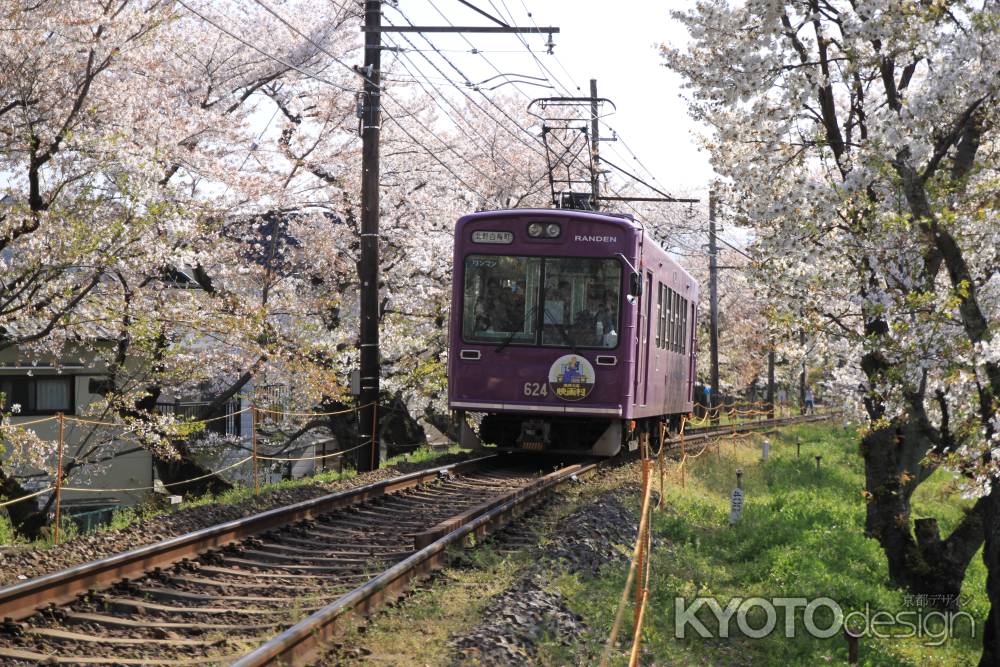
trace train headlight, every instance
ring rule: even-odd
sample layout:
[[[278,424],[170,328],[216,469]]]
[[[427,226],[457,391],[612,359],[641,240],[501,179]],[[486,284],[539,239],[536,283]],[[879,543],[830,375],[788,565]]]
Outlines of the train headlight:
[[[527,231],[529,236],[539,238],[542,234],[544,229],[542,223],[532,223],[528,225]]]
[[[554,238],[558,237],[561,231],[560,226],[554,223],[550,223],[545,227],[546,236],[550,238]]]

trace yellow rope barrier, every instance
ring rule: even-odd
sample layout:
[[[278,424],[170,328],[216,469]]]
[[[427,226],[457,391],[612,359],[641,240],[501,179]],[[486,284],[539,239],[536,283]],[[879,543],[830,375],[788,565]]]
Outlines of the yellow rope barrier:
[[[371,445],[371,440],[367,440],[367,441],[355,447],[344,450],[339,450],[336,452],[328,454],[309,457],[294,458],[276,457],[257,455],[257,460],[284,461],[298,461],[319,460],[339,456],[354,451],[363,447],[367,447]]]
[[[647,526],[646,543],[646,569],[644,579],[643,592],[641,596],[641,603],[638,611],[638,615],[634,630],[632,647],[629,663],[630,667],[637,667],[641,643],[641,633],[649,596],[649,584],[651,573],[651,535]]]
[[[62,491],[68,491],[90,493],[115,493],[132,492],[152,490],[157,487],[150,486],[121,488],[91,488],[63,486]],[[258,456],[259,460],[284,461],[295,461],[318,460],[340,456],[370,445],[369,441],[355,447],[320,456],[293,458]],[[202,480],[237,467],[251,460],[253,456],[248,456],[236,462],[218,470],[191,479],[163,484],[163,487],[177,486]],[[37,497],[55,490],[55,486],[43,489],[21,497],[0,502],[0,508],[8,506]]]
[[[190,422],[185,422],[183,423],[198,424],[206,424],[211,422],[224,420],[250,411],[252,408],[248,407],[235,412],[224,415],[218,417],[210,418],[202,420]]]
[[[293,412],[269,410],[264,408],[257,408],[258,412],[278,415],[289,416],[315,417],[328,416],[332,416],[362,410],[372,405],[374,403],[369,403],[367,404],[338,411],[317,413],[311,413]]]
[[[230,465],[220,469],[195,478],[163,484],[164,487],[176,486],[202,480],[226,471],[252,460],[252,456],[248,456]],[[148,487],[118,488],[108,488],[104,489],[98,488],[63,487],[63,491],[88,492],[127,492],[151,490],[157,487]]]
[[[90,420],[71,416],[66,416],[64,421],[99,426],[128,426],[124,424],[112,422],[106,422],[94,420]]]
[[[349,413],[369,407],[371,403],[343,410],[330,412],[292,412],[276,411],[263,408],[256,408],[257,412],[277,415],[307,417],[323,417]],[[234,412],[219,416],[200,420],[182,421],[184,425],[201,425],[231,418],[250,411],[253,407],[247,407]],[[98,426],[121,427],[129,427],[129,423],[108,422],[71,416],[65,416],[65,421]],[[12,426],[26,426],[58,419],[54,416],[29,422],[11,423]]]
[[[635,577],[639,555],[642,548],[643,538],[648,525],[649,513],[649,507],[652,485],[647,483],[644,494],[638,534],[631,561],[626,583],[620,598],[613,625],[604,649],[600,663],[601,667],[605,667],[609,664],[611,652],[617,639],[623,618],[629,595]]]
[[[58,416],[52,416],[43,418],[29,421],[25,422],[17,422],[19,423],[10,422],[6,425],[16,427],[21,427],[33,425],[50,421],[58,420]],[[12,415],[11,416],[16,418],[16,416]]]
[[[55,487],[50,487],[34,492],[30,494],[13,499],[2,502],[0,502],[0,508],[12,505],[44,494],[55,490]]]

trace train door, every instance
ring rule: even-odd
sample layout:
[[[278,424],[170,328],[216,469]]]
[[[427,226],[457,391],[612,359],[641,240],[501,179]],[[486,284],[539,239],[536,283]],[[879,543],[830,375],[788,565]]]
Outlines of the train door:
[[[635,405],[644,405],[644,391],[647,359],[643,349],[648,321],[648,304],[651,299],[647,286],[639,297],[639,302],[637,306],[637,318],[635,334],[635,348],[634,352],[635,366],[635,371],[633,391],[633,400]]]
[[[691,301],[690,308],[690,315],[689,319],[690,325],[689,331],[685,333],[689,338],[690,343],[689,350],[689,364],[688,375],[687,400],[692,402],[696,368],[696,348],[697,344],[696,327],[696,304]]]
[[[643,363],[645,371],[643,381],[642,405],[648,405],[649,377],[650,334],[652,323],[652,303],[653,273],[647,270],[647,276],[645,290],[647,297],[645,307],[645,322],[643,327],[642,340],[644,363]]]

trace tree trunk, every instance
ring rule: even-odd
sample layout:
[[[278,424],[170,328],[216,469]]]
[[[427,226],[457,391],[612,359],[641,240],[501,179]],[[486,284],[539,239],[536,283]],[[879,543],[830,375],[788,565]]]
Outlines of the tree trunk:
[[[158,476],[167,487],[171,494],[197,496],[220,493],[231,489],[233,485],[195,461],[186,442],[173,442],[180,458],[174,459],[164,459],[154,456],[154,463]],[[160,394],[160,387],[151,385],[148,390],[148,395],[136,404],[136,410],[143,414],[155,414],[157,400]]]
[[[910,503],[913,492],[935,469],[921,463],[933,444],[915,423],[898,423],[872,432],[863,439],[861,445],[865,464],[868,499],[865,534],[878,540],[888,560],[890,581],[915,594],[928,594],[930,604],[951,608],[957,607],[962,583],[967,566],[983,541],[983,526],[986,502],[981,500],[967,512],[959,524],[946,539],[941,540],[936,519],[928,518],[912,521]]]
[[[380,408],[382,417],[379,424],[379,437],[381,442],[385,442],[387,451],[390,457],[401,453],[405,453],[427,443],[427,439],[425,430],[410,413],[408,408],[402,398],[401,392],[397,392],[391,397],[384,395]]]
[[[232,489],[233,485],[218,475],[207,469],[195,461],[185,443],[174,443],[181,457],[177,459],[162,459],[154,456],[154,464],[159,477],[167,487],[171,494],[184,495],[191,497],[203,496],[210,493],[217,494]]]
[[[41,529],[47,522],[45,514],[39,511],[36,499],[34,498],[10,505],[5,508],[14,528],[19,534],[28,539],[36,539],[40,534]],[[13,477],[9,477],[0,469],[0,498],[12,499],[24,496],[29,493]]]
[[[983,651],[979,665],[983,667],[994,667],[1000,663],[1000,494],[995,490],[1000,480],[993,479],[993,492],[984,498],[986,509],[984,513],[984,529],[985,541],[983,558],[987,571],[986,590],[991,606],[985,623],[983,635]]]

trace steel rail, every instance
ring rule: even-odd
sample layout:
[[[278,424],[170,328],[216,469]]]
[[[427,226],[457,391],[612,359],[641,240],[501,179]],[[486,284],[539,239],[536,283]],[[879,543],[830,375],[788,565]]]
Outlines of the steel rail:
[[[491,502],[477,509],[480,513],[473,517],[469,511],[463,517],[464,522],[402,561],[293,626],[233,663],[233,667],[254,667],[302,664],[313,658],[353,615],[371,613],[380,603],[401,593],[411,581],[442,566],[446,558],[446,550],[465,541],[469,537],[479,538],[510,521],[513,517],[536,505],[563,483],[595,472],[604,462],[586,464],[575,464],[549,474],[529,486],[507,494],[497,502]]]
[[[492,455],[383,480],[358,488],[337,492],[213,526],[12,585],[0,589],[0,620],[7,622],[19,621],[53,604],[65,604],[94,589],[104,588],[122,580],[136,578],[159,568],[164,568],[214,549],[239,541],[273,528],[327,513],[333,510],[429,482],[446,473],[458,473],[477,468],[506,457]]]
[[[414,535],[415,553],[291,627],[233,663],[232,667],[260,667],[304,664],[315,658],[325,643],[331,640],[345,624],[356,615],[365,616],[374,611],[379,604],[400,594],[411,581],[443,566],[448,548],[460,544],[470,536],[481,537],[491,530],[508,522],[517,514],[535,505],[566,481],[588,475],[613,460],[607,459],[592,463],[571,465],[549,474],[526,487],[518,489],[444,521],[429,529]],[[721,427],[685,439],[697,441],[739,432],[826,419],[827,414],[774,419]],[[679,445],[679,441],[670,441],[671,445]]]

